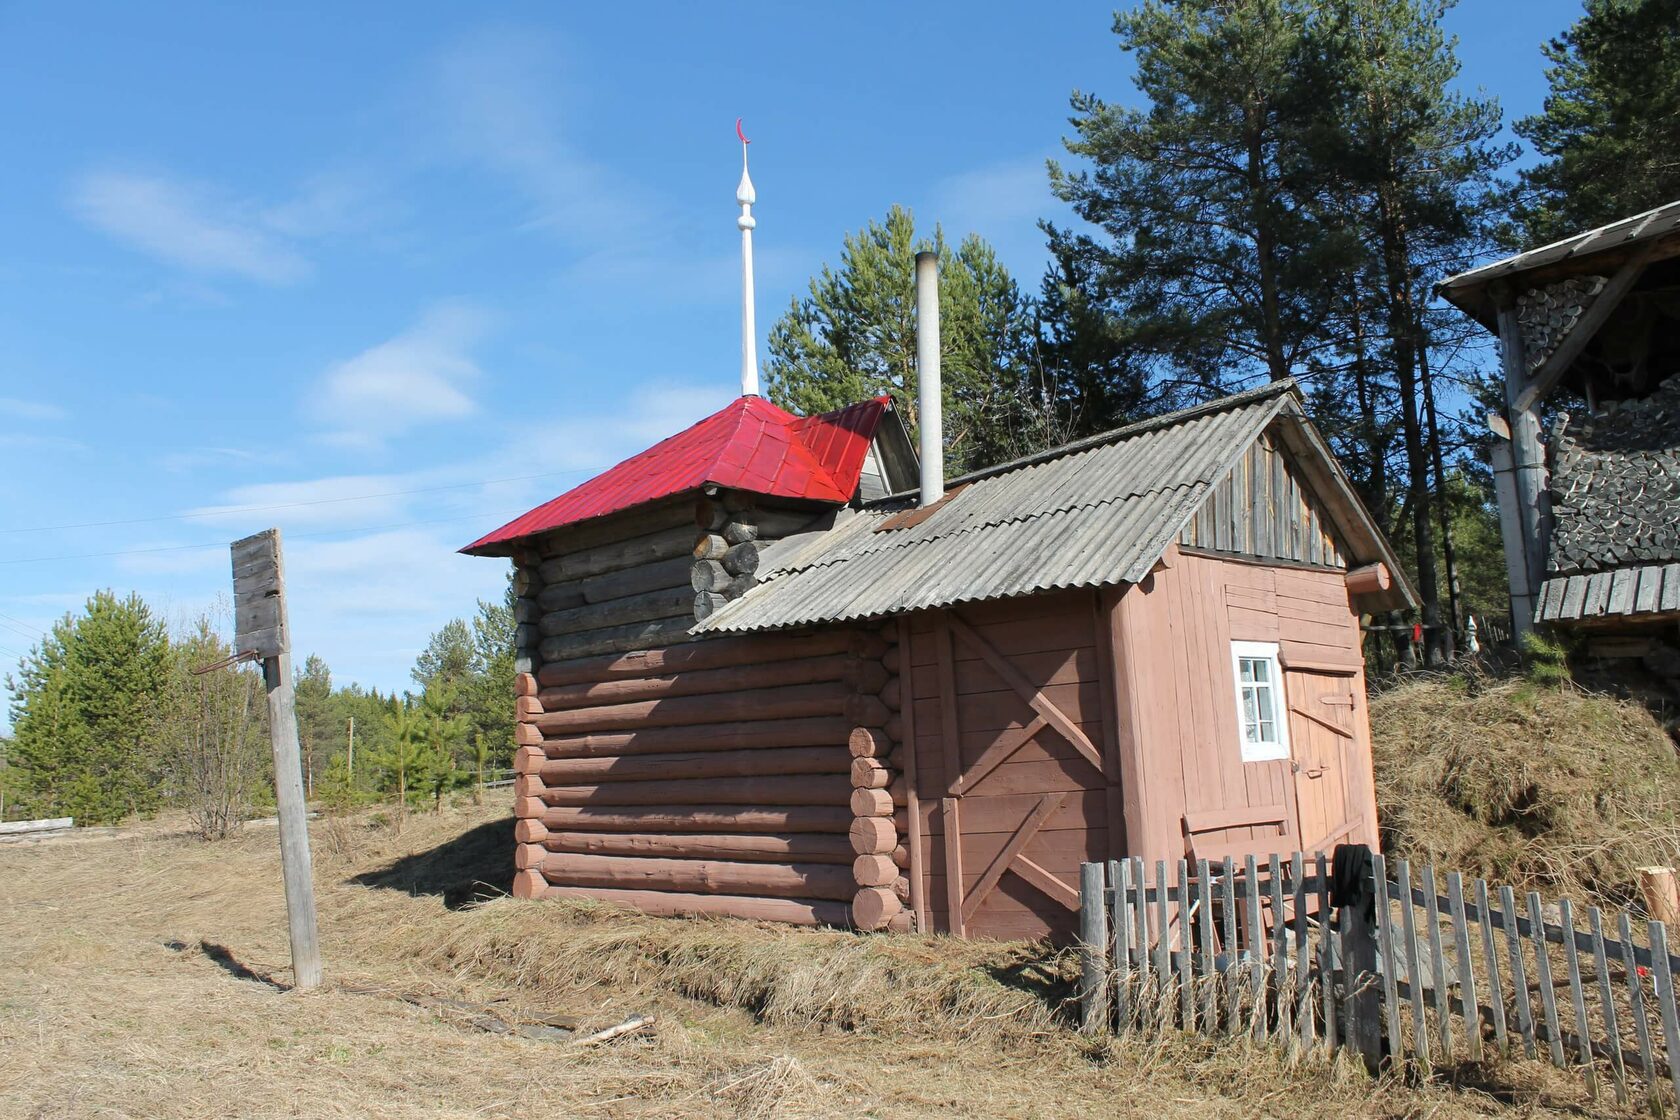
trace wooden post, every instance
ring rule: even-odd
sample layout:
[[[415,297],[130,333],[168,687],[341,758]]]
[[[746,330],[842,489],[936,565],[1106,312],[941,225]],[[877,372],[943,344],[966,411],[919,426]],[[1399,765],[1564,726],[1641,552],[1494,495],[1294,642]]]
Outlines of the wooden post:
[[[1680,884],[1677,880],[1674,868],[1658,866],[1639,868],[1642,895],[1646,905],[1649,920],[1662,922],[1669,927],[1680,924]]]
[[[1521,589],[1513,588],[1513,599],[1527,597],[1530,607],[1544,577],[1546,548],[1550,525],[1550,499],[1537,402],[1524,402],[1522,398],[1529,381],[1518,314],[1514,301],[1498,309],[1498,321],[1517,503],[1517,519],[1527,566],[1525,584]],[[1513,612],[1517,636],[1532,627],[1532,613]]]
[[[1344,986],[1344,1028],[1349,1046],[1363,1058],[1368,1068],[1375,1070],[1380,1063],[1382,1032],[1378,977],[1376,926],[1368,907],[1363,902],[1338,907],[1337,924],[1342,939]],[[1371,884],[1368,889],[1381,892],[1376,897],[1386,897],[1386,882]]]
[[[1082,1031],[1093,1034],[1102,1028],[1107,1004],[1103,997],[1108,940],[1104,864],[1095,862],[1081,864],[1080,893],[1080,960],[1081,964],[1079,990]]]
[[[277,816],[295,988],[304,989],[318,987],[322,976],[290,656],[282,555],[279,529],[271,529],[235,542],[232,547],[236,629],[235,648],[239,654],[260,658],[267,693],[276,789]]]

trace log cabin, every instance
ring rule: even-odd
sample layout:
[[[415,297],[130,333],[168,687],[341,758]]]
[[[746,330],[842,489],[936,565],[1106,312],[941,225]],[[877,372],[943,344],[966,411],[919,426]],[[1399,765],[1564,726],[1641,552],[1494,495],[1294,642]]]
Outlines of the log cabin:
[[[592,897],[659,914],[707,915],[997,938],[1069,938],[1076,924],[1079,863],[1126,855],[1169,860],[1325,850],[1342,841],[1377,842],[1359,615],[1416,602],[1393,554],[1285,381],[952,479],[942,478],[936,262],[929,253],[917,260],[920,456],[889,397],[798,418],[758,396],[749,314],[744,314],[742,396],[711,416],[475,541],[465,553],[512,558],[517,599],[516,897]]]

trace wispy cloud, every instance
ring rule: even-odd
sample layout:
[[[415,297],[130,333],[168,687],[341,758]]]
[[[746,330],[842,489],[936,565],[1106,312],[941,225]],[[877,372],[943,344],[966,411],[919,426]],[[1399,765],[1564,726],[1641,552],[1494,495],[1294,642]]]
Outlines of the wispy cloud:
[[[72,184],[70,209],[87,224],[142,252],[188,270],[211,275],[233,276],[272,284],[294,283],[308,276],[312,267],[297,250],[265,225],[259,206],[220,195],[209,188],[160,175],[113,171],[85,173]]]
[[[478,407],[469,390],[482,374],[470,352],[489,326],[488,313],[468,303],[447,302],[435,306],[408,330],[326,370],[305,407],[313,419],[328,429],[327,440],[343,446],[374,446],[419,424],[470,416]]]
[[[563,117],[555,108],[568,100],[553,66],[559,52],[546,36],[528,29],[496,28],[472,36],[443,56],[438,66],[435,97],[444,137],[456,156],[478,163],[513,183],[532,206],[531,226],[544,229],[582,251],[647,236],[657,208],[640,186],[584,153],[568,138]]]
[[[66,410],[55,404],[39,401],[0,397],[0,415],[27,421],[53,421],[65,419],[68,414]]]
[[[72,452],[82,452],[88,449],[86,444],[68,437],[57,435],[46,435],[35,433],[0,433],[0,449],[9,449]]]

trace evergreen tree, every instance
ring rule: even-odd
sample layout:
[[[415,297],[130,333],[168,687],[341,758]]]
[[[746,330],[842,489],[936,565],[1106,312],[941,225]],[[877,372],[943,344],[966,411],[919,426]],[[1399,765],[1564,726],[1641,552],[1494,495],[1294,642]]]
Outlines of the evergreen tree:
[[[1519,173],[1521,189],[1513,209],[1515,247],[1533,247],[1680,199],[1680,0],[1586,0],[1584,15],[1543,49],[1551,65],[1546,73],[1551,90],[1541,113],[1517,121],[1513,128],[1542,157],[1540,163]]]
[[[411,677],[423,688],[434,683],[457,685],[471,673],[474,651],[473,634],[467,623],[460,619],[453,619],[431,635],[427,645],[417,658]]]
[[[151,812],[162,803],[165,758],[159,742],[159,701],[170,685],[171,663],[167,630],[137,595],[120,599],[107,590],[90,597],[81,616],[64,616],[20,663],[17,674],[7,679],[14,696],[11,709],[14,737],[9,763],[20,798],[32,811],[44,815],[68,815],[90,824],[112,824],[132,814]]]
[[[805,415],[832,410],[874,395],[893,393],[913,434],[917,423],[917,392],[914,257],[919,248],[936,252],[939,260],[943,406],[947,460],[953,470],[989,464],[1043,445],[1031,372],[1032,324],[1029,306],[989,245],[971,234],[953,250],[936,226],[931,240],[918,241],[911,212],[895,205],[885,219],[845,238],[838,269],[827,265],[770,330],[766,374],[769,397],[784,408]]]
[[[325,661],[316,654],[306,656],[302,669],[294,671],[294,695],[306,791],[312,795],[317,780],[326,770],[333,755],[343,749],[346,737],[346,722],[339,717],[340,706],[334,693],[330,670]]]

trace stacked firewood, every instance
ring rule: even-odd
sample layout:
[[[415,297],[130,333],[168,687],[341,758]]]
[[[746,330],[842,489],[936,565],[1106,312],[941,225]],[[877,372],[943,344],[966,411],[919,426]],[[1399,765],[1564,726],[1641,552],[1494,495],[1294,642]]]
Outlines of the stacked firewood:
[[[1592,300],[1607,285],[1606,277],[1582,275],[1523,292],[1517,299],[1518,321],[1521,329],[1526,366],[1531,374],[1538,369],[1573,327]]]

